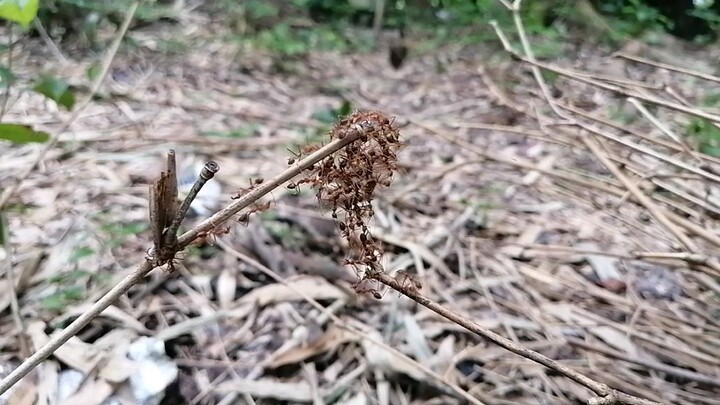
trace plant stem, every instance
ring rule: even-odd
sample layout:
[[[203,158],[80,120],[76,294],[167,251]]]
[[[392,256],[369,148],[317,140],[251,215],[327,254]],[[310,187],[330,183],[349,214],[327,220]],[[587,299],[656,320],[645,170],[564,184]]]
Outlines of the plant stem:
[[[342,138],[333,141],[301,160],[272,179],[259,186],[179,237],[176,252],[181,250],[192,242],[201,234],[217,227],[240,211],[326,157],[359,139],[364,131],[372,131],[373,128],[359,127]],[[73,336],[150,272],[154,267],[151,261],[144,259],[135,270],[96,302],[85,312],[66,328],[28,358],[16,369],[0,382],[0,396],[52,354]]]
[[[556,371],[595,392],[601,398],[592,398],[603,402],[594,403],[612,404],[653,405],[660,405],[656,402],[647,400],[622,393],[611,388],[607,385],[596,381],[542,354],[529,349],[492,331],[481,326],[475,322],[455,312],[448,309],[424,296],[413,286],[408,287],[401,284],[394,278],[382,272],[372,271],[367,273],[367,277],[374,279],[401,293],[414,301],[453,322],[505,349]]]

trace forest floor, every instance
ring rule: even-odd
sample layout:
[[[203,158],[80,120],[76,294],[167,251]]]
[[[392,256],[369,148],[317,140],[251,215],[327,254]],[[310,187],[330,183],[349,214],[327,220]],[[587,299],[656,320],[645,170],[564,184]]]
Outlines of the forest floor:
[[[422,284],[422,293],[495,332],[622,391],[656,401],[681,404],[720,404],[720,270],[717,261],[720,244],[720,158],[696,152],[700,139],[711,154],[713,133],[720,81],[707,66],[718,58],[711,50],[691,51],[673,43],[662,48],[691,72],[679,72],[629,58],[655,56],[645,48],[624,49],[622,54],[587,44],[565,43],[562,56],[540,61],[556,71],[539,75],[548,90],[543,92],[529,62],[511,58],[502,48],[450,47],[425,55],[411,55],[399,71],[389,67],[386,50],[367,54],[314,53],[305,57],[280,57],[220,39],[219,28],[201,19],[194,27],[145,29],[128,33],[134,45],[122,47],[100,92],[106,96],[89,104],[66,132],[56,133],[70,114],[29,93],[15,93],[6,119],[43,129],[60,138],[12,199],[8,215],[12,255],[3,255],[14,271],[20,313],[11,309],[10,293],[0,296],[0,359],[4,370],[76,317],[134,267],[151,245],[148,227],[148,185],[161,173],[167,151],[175,149],[185,190],[205,161],[214,159],[221,167],[186,227],[228,204],[254,178],[270,178],[284,169],[294,149],[322,140],[334,115],[348,101],[352,108],[380,110],[394,117],[405,143],[399,155],[401,169],[392,185],[376,196],[372,235],[383,243],[386,272]],[[41,366],[34,378],[12,390],[15,401],[53,398],[59,389],[81,403],[132,403],[132,361],[123,353],[129,346],[142,350],[149,336],[165,343],[166,359],[149,361],[177,380],[165,389],[165,403],[520,404],[580,404],[594,394],[571,380],[494,345],[380,285],[381,300],[352,290],[356,275],[342,263],[346,251],[329,211],[319,206],[311,189],[302,186],[300,191],[283,187],[272,193],[269,210],[229,224],[229,233],[186,252],[173,273],[158,269]],[[85,71],[101,57],[72,57],[63,65],[39,41],[25,44],[14,67],[22,74],[46,69],[77,84],[86,83]],[[0,148],[0,185],[5,186],[36,160],[40,145]],[[160,53],[161,41],[187,37],[186,50]],[[133,362],[147,369],[146,381],[155,381],[148,363]],[[3,278],[2,291],[12,290]]]

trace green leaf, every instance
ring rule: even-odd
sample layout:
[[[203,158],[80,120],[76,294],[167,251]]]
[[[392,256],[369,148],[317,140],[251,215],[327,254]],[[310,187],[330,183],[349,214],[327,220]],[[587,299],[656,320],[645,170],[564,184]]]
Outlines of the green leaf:
[[[39,0],[0,0],[0,18],[2,18],[19,24],[26,29],[36,16],[37,15]]]
[[[0,124],[0,139],[8,140],[14,143],[38,143],[45,142],[49,139],[49,135],[44,132],[35,131],[31,127],[18,124]]]
[[[6,242],[5,240],[6,230],[7,225],[6,224],[5,216],[4,212],[0,211],[0,246],[4,246]]]
[[[56,274],[47,278],[46,281],[50,283],[55,283],[59,284],[70,283],[92,275],[89,272],[84,270],[74,270],[76,271],[61,272],[63,273]]]
[[[350,101],[346,100],[344,100],[342,104],[338,110],[337,111],[337,115],[340,117],[344,117],[350,114],[352,110],[352,105]]]
[[[69,110],[75,105],[75,97],[67,83],[60,79],[50,76],[41,76],[40,81],[33,86],[33,90],[48,97]]]
[[[720,147],[711,145],[711,144],[704,143],[699,146],[699,151],[704,154],[715,157],[720,157]]]
[[[0,88],[6,88],[14,83],[18,79],[11,70],[4,66],[0,64]]]
[[[94,82],[97,78],[101,72],[101,66],[98,64],[92,64],[86,71],[86,77],[92,82]]]
[[[336,118],[333,109],[321,109],[323,110],[316,111],[312,116],[312,118],[316,120],[322,122],[320,123],[330,124],[334,122]]]
[[[42,299],[41,304],[44,308],[49,310],[60,311],[65,309],[65,307],[75,301],[78,301],[84,298],[84,288],[80,286],[70,286],[72,287],[63,288],[58,290],[54,293]]]
[[[79,247],[73,251],[70,258],[69,259],[70,262],[76,262],[83,258],[91,256],[96,253],[95,252],[92,248],[86,247]]]

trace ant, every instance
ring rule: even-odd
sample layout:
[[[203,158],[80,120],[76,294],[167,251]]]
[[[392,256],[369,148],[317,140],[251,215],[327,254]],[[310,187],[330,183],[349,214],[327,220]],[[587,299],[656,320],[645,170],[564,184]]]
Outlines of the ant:
[[[309,144],[311,145],[306,145],[301,148],[301,154],[303,155],[307,155],[312,153],[316,151],[320,148],[319,146],[314,144]]]
[[[256,202],[251,205],[248,210],[240,214],[238,218],[238,222],[248,227],[250,215],[254,213],[265,211],[271,207],[272,203],[271,201],[267,201],[263,203]]]
[[[395,280],[402,288],[413,292],[417,292],[422,289],[423,285],[416,277],[402,270],[399,270],[394,277]]]
[[[371,281],[367,280],[368,279],[364,279],[352,284],[353,289],[359,294],[371,293],[375,299],[382,299],[384,294],[382,294],[375,289],[370,286]]]
[[[287,189],[295,191],[293,193],[293,195],[299,195],[300,193],[299,186],[297,183],[291,182],[286,186]]]
[[[256,187],[264,182],[264,178],[258,178],[254,179],[250,178],[249,179],[250,186],[245,188],[241,188],[236,195],[235,195],[230,198],[234,200],[242,197],[242,196],[255,189]]]
[[[211,246],[215,246],[214,245],[217,239],[218,235],[224,235],[230,233],[230,227],[224,227],[220,228],[214,228],[210,230],[201,232],[195,241],[196,244],[199,245],[206,243]]]

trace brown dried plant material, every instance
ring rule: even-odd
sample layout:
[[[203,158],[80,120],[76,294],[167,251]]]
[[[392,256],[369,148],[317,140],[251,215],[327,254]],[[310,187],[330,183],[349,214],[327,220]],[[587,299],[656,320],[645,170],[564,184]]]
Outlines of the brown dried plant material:
[[[385,187],[389,186],[397,169],[397,153],[401,144],[399,131],[393,126],[393,119],[380,112],[374,111],[357,111],[336,124],[330,133],[331,140],[342,139],[349,133],[361,127],[363,136],[334,155],[328,157],[314,165],[299,183],[309,183],[316,191],[316,196],[321,203],[331,207],[333,219],[341,217],[339,228],[343,238],[347,240],[352,255],[347,259],[347,263],[359,267],[363,267],[371,271],[382,271],[379,261],[382,253],[380,244],[374,240],[368,229],[367,223],[373,216],[372,200],[378,187]],[[305,147],[300,151],[301,156],[313,151],[311,147]]]
[[[160,253],[166,246],[166,231],[174,219],[179,207],[178,199],[176,159],[174,149],[168,153],[167,160],[167,170],[161,173],[161,177],[151,185],[149,194],[150,202],[149,214],[155,252]]]

